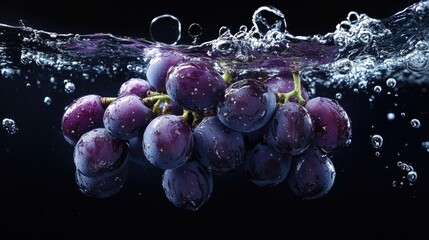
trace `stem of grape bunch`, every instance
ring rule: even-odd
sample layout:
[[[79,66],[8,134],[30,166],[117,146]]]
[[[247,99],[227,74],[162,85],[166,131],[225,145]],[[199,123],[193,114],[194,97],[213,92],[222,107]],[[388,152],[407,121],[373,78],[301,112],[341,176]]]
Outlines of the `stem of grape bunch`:
[[[305,99],[302,97],[301,86],[301,81],[298,72],[293,72],[294,89],[292,91],[285,93],[278,93],[277,96],[277,101],[280,105],[285,103],[290,100],[291,97],[296,97],[298,101],[298,103],[303,104],[305,103]]]

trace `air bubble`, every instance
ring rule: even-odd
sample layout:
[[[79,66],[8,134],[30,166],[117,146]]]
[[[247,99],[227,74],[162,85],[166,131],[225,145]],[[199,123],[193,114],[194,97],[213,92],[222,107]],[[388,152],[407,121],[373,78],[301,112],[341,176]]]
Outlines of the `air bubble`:
[[[47,105],[51,105],[52,101],[50,97],[48,96],[47,95],[44,99],[44,103]]]
[[[413,171],[409,171],[407,174],[407,180],[411,182],[415,182],[417,179],[417,172]]]
[[[287,27],[286,21],[283,13],[279,10],[278,9],[271,6],[262,6],[255,11],[252,18],[252,22],[257,32],[264,36],[269,31],[273,30],[281,32],[285,32]]]
[[[376,134],[371,137],[371,143],[374,148],[377,149],[381,148],[383,144],[383,139],[381,135]]]
[[[374,87],[374,92],[379,93],[383,90],[382,89],[381,86],[378,85]]]
[[[347,21],[352,24],[354,24],[360,21],[360,17],[358,13],[354,11],[350,11],[347,16]]]
[[[66,82],[65,87],[65,92],[71,94],[69,93],[73,93],[75,90],[75,85],[71,82]]]
[[[389,121],[393,121],[395,118],[395,114],[393,113],[388,113],[387,116],[387,118]]]
[[[394,78],[390,78],[386,80],[386,86],[390,88],[394,88],[396,85],[396,80]]]
[[[152,40],[156,42],[165,44],[174,45],[180,40],[181,36],[181,23],[178,18],[172,15],[168,14],[164,14],[155,18],[151,21],[150,28],[150,35]]]
[[[202,27],[197,23],[192,23],[188,28],[188,32],[189,36],[193,38],[193,40],[192,44],[196,44],[198,40],[202,34]]]
[[[10,134],[16,134],[16,133],[18,130],[18,128],[17,128],[14,120],[10,118],[4,118],[2,121],[2,125],[5,130]]]
[[[337,93],[336,92],[335,97],[337,100],[341,100],[342,98],[342,94],[341,93]]]
[[[358,38],[362,43],[367,44],[371,42],[373,37],[372,33],[368,31],[365,30],[360,32],[359,31]]]
[[[349,73],[352,67],[352,62],[348,59],[340,59],[342,60],[338,60],[335,64],[335,68],[338,72],[342,74],[346,74]]]
[[[414,118],[414,119],[411,120],[410,123],[412,127],[418,129],[416,128],[420,128],[421,124],[419,120]]]
[[[407,68],[412,71],[419,72],[420,72],[426,69],[428,64],[428,60],[427,58],[422,52],[418,51],[413,51],[413,52],[407,55],[406,58]]]
[[[423,41],[418,41],[415,45],[415,47],[416,49],[421,51],[425,51],[429,49],[429,46],[427,42]]]

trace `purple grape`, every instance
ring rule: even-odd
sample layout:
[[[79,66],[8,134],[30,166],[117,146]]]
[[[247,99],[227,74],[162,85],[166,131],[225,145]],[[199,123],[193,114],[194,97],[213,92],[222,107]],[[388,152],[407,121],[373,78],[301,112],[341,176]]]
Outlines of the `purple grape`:
[[[292,156],[288,154],[282,154],[277,152],[273,148],[266,144],[262,143],[259,143],[247,151],[244,163],[244,169],[247,177],[255,184],[262,187],[271,186],[275,186],[279,184],[285,180],[291,168],[291,164]]]
[[[213,189],[213,178],[210,172],[208,172],[198,161],[192,160],[185,164],[174,169],[169,169],[165,170],[162,179],[162,184],[165,194],[170,202],[182,209],[194,211],[199,210],[210,199]]]
[[[268,124],[263,127],[251,132],[245,133],[241,133],[243,134],[244,142],[247,150],[252,148],[259,143],[263,142],[265,141],[264,137],[267,125],[269,125]]]
[[[351,138],[352,134],[351,120],[345,111],[336,100],[324,97],[316,97],[311,99],[305,104],[305,108],[308,110],[313,122],[315,134],[313,141],[314,144],[325,151],[331,151],[347,144],[347,141]]]
[[[317,149],[313,147],[311,147],[298,156],[294,157],[293,161],[292,168],[287,178],[288,183],[290,188],[294,194],[303,199],[317,199],[327,194],[333,186],[336,174],[334,166],[331,160],[327,156]]]
[[[290,72],[286,72],[288,73],[281,73],[283,74],[273,76],[269,78],[264,81],[264,84],[270,88],[275,94],[280,93],[287,93],[293,90],[295,86],[294,87],[294,82],[292,73]],[[309,96],[307,91],[304,86],[301,85],[301,95],[305,101],[309,101]],[[297,98],[294,96],[288,100],[293,102],[297,102]]]
[[[137,136],[137,135],[142,134],[144,130],[149,123],[155,116],[151,108],[144,105],[142,98],[136,95],[132,94],[133,95],[126,95],[122,97],[119,97],[109,104],[105,111],[103,118],[104,127],[108,130],[111,135],[115,137],[123,140],[127,140]]]
[[[143,98],[147,97],[148,90],[149,91],[155,91],[155,90],[149,83],[149,82],[143,79],[139,78],[132,78],[122,83],[118,92],[118,97],[120,97],[133,94]]]
[[[116,173],[123,165],[127,157],[128,151],[128,146],[126,142],[115,138],[104,128],[95,128],[83,134],[75,146],[73,155],[76,168],[82,174],[88,177],[96,177],[96,178],[108,176]]]
[[[227,86],[222,77],[213,67],[206,62],[202,61],[195,61],[193,62],[185,62],[175,66],[168,73],[166,84],[166,90],[171,99],[181,107],[193,110],[202,110],[214,108],[222,97]]]
[[[159,92],[166,92],[166,88],[165,86],[168,72],[171,67],[177,65],[185,60],[185,56],[178,52],[171,50],[165,50],[167,51],[162,51],[154,55],[149,62],[147,68],[146,75],[146,79],[155,90]]]
[[[182,116],[170,115],[160,115],[151,121],[144,132],[143,137],[143,152],[147,159],[154,165],[162,169],[169,169],[178,167],[186,163],[189,159],[193,151],[194,145],[194,140],[191,128],[186,120]]]
[[[89,94],[81,97],[73,101],[67,108],[64,113],[62,117],[61,126],[62,133],[66,141],[70,144],[74,146],[82,135],[90,130],[101,127],[103,127],[103,117],[105,109],[102,103],[102,97],[94,94]]]
[[[75,180],[78,187],[81,192],[86,195],[90,197],[97,198],[105,198],[110,197],[118,193],[123,187],[127,181],[130,169],[128,163],[124,163],[124,165],[115,174],[106,176],[96,177],[88,177],[83,174],[78,170],[76,170],[75,175]]]
[[[218,174],[226,173],[235,169],[244,161],[245,151],[244,139],[242,133],[236,131],[228,128],[220,122],[217,116],[206,116],[194,129],[195,147],[195,151],[198,162],[199,161],[211,172]]]
[[[254,131],[264,126],[269,121],[276,109],[276,97],[272,90],[263,83],[255,79],[245,79],[232,83],[225,91],[224,100],[219,102],[217,110],[217,114],[221,122],[228,127],[240,132],[246,133]]]
[[[129,152],[128,157],[131,162],[135,163],[148,173],[157,173],[159,169],[160,168],[157,168],[147,160],[146,156],[144,155],[142,142],[143,136],[143,134],[142,134],[138,136],[130,139],[128,141],[129,148]]]
[[[281,153],[285,153],[293,155],[297,155],[301,153],[310,146],[314,133],[312,120],[307,110],[301,105],[297,103],[288,101],[277,109],[273,117],[268,124],[265,135],[267,143],[277,151]]]

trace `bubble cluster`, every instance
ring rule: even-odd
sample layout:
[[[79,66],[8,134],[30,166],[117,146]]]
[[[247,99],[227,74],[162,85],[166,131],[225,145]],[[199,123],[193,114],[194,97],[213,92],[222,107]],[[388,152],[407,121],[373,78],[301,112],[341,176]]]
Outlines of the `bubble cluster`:
[[[12,134],[16,134],[18,130],[17,126],[16,125],[14,120],[10,118],[4,118],[2,121],[2,125],[5,130],[9,133]]]
[[[407,172],[406,177],[409,182],[415,182],[417,179],[417,173],[411,165],[409,164],[404,163],[398,160],[397,165],[400,169],[405,171]]]

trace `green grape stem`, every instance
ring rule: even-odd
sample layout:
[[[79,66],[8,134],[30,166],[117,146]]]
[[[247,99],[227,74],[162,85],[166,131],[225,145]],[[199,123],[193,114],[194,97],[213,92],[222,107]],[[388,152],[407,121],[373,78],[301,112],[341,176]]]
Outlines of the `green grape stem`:
[[[301,88],[301,81],[297,72],[294,72],[293,75],[294,85],[294,89],[287,93],[278,93],[277,96],[278,102],[279,104],[283,104],[290,100],[291,97],[296,97],[298,101],[299,104],[303,104],[305,103],[305,99],[302,97]]]
[[[115,100],[118,98],[116,97],[102,97],[101,102],[102,106],[106,107]]]
[[[152,108],[153,113],[158,114],[160,105],[164,102],[166,101],[170,101],[169,95],[155,92],[151,92],[150,94],[149,92],[149,96],[144,98],[143,101],[145,104],[149,104],[151,102],[155,102],[155,103]]]

